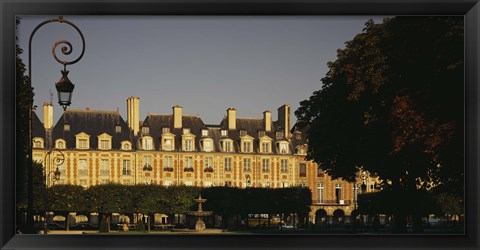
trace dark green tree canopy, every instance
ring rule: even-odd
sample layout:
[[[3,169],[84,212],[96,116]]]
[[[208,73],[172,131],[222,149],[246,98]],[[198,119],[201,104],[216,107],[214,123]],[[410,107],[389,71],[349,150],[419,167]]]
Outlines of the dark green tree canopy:
[[[301,102],[301,106],[295,113],[298,119],[298,127],[306,131],[309,145],[308,158],[320,164],[325,171],[332,176],[353,180],[358,166],[378,175],[394,187],[407,188],[423,185],[427,188],[432,184],[447,184],[463,193],[463,156],[464,72],[463,17],[396,17],[387,19],[379,24],[369,21],[361,34],[346,43],[346,48],[338,50],[337,60],[328,64],[329,71],[322,80],[322,88],[314,93],[309,99]]]

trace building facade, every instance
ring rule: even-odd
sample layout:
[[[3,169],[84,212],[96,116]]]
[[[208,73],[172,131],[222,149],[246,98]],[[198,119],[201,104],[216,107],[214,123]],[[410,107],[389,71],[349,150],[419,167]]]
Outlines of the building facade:
[[[90,110],[66,110],[54,126],[52,103],[44,103],[44,124],[34,114],[33,127],[33,159],[41,163],[51,171],[58,166],[53,162],[46,163],[46,154],[53,149],[52,155],[59,156],[58,148],[64,155],[66,160],[59,166],[62,178],[56,183],[80,185],[85,187],[112,182],[130,185],[142,183],[165,185],[190,185],[203,187],[216,186],[281,188],[296,186],[306,186],[312,190],[312,204],[310,214],[310,221],[315,223],[347,220],[356,206],[356,196],[360,191],[360,184],[373,183],[372,177],[359,178],[356,184],[337,179],[333,179],[322,171],[315,162],[306,160],[307,144],[304,133],[295,129],[291,130],[289,105],[284,105],[278,108],[277,121],[272,121],[271,111],[265,111],[262,118],[241,118],[237,117],[235,108],[228,108],[224,117],[219,124],[205,124],[199,116],[185,115],[182,107],[177,105],[172,108],[172,114],[148,114],[143,121],[139,121],[139,97],[128,97],[127,102],[127,122],[117,112]],[[368,189],[376,187],[367,185]]]

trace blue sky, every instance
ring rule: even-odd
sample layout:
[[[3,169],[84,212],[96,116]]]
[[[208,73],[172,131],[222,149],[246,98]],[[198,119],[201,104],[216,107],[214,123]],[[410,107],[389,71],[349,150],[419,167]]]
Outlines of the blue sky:
[[[86,42],[85,54],[78,63],[68,66],[70,80],[75,84],[71,109],[118,110],[126,121],[126,99],[130,96],[140,96],[140,120],[144,119],[147,114],[170,114],[174,105],[181,105],[185,114],[200,115],[206,124],[219,124],[228,107],[236,107],[238,117],[261,117],[264,110],[271,110],[273,120],[277,120],[277,108],[284,104],[290,104],[292,108],[292,125],[296,120],[293,113],[299,106],[299,102],[310,97],[313,92],[321,87],[321,80],[327,72],[327,61],[335,61],[337,50],[345,47],[345,42],[362,32],[365,22],[372,18],[379,23],[383,17],[363,16],[161,16],[65,16],[64,18],[74,22],[83,32]],[[63,110],[57,103],[55,84],[60,78],[63,66],[54,60],[51,53],[52,46],[57,40],[64,39],[73,43],[73,54],[64,57],[58,49],[61,58],[72,61],[77,58],[81,50],[81,39],[74,29],[66,24],[50,23],[39,29],[32,42],[32,80],[39,117],[43,119],[42,103],[50,101],[50,89],[54,94],[54,122],[58,120]],[[24,50],[22,57],[28,66],[28,39],[35,26],[45,20],[56,16],[23,16],[17,31],[20,45]]]

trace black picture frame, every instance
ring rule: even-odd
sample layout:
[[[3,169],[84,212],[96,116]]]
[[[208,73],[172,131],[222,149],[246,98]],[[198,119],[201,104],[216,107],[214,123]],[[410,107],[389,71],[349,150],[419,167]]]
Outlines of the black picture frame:
[[[0,98],[0,223],[0,249],[179,249],[311,249],[334,248],[351,249],[361,248],[424,249],[428,248],[457,249],[478,249],[478,224],[479,176],[478,165],[479,145],[478,109],[479,57],[480,5],[477,0],[460,1],[456,0],[341,0],[337,1],[325,0],[245,0],[241,1],[201,0],[146,0],[142,1],[124,0],[91,1],[83,0],[65,1],[43,0],[0,0],[1,22],[0,37],[2,43]],[[88,235],[80,236],[58,235],[15,235],[15,67],[15,16],[21,15],[172,15],[180,15],[367,15],[464,15],[465,19],[466,83],[465,87],[466,151],[465,158],[466,210],[465,235],[299,235],[267,235],[263,236],[249,235],[154,235],[123,236],[115,235]]]

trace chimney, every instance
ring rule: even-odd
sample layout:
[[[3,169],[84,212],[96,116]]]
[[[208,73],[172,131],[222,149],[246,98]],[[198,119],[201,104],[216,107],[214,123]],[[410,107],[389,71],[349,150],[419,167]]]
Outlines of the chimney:
[[[283,130],[284,130],[285,138],[289,138],[290,134],[290,106],[287,104],[284,105],[278,108],[278,121]]]
[[[268,132],[272,130],[272,125],[271,112],[267,110],[268,111],[264,111],[264,120],[263,118],[264,123],[264,127],[266,132]]]
[[[183,117],[182,111],[184,109],[180,106],[178,105],[174,105],[172,109],[173,109],[174,127],[175,128],[182,128],[182,115]]]
[[[236,109],[231,107],[227,109],[228,128],[230,130],[236,130]]]
[[[44,103],[43,107],[44,109],[44,128],[48,130],[53,128],[53,105],[50,103]]]
[[[135,97],[131,96],[132,97],[127,98],[127,120],[129,128],[133,131],[135,137],[138,134],[139,130],[139,97]]]

